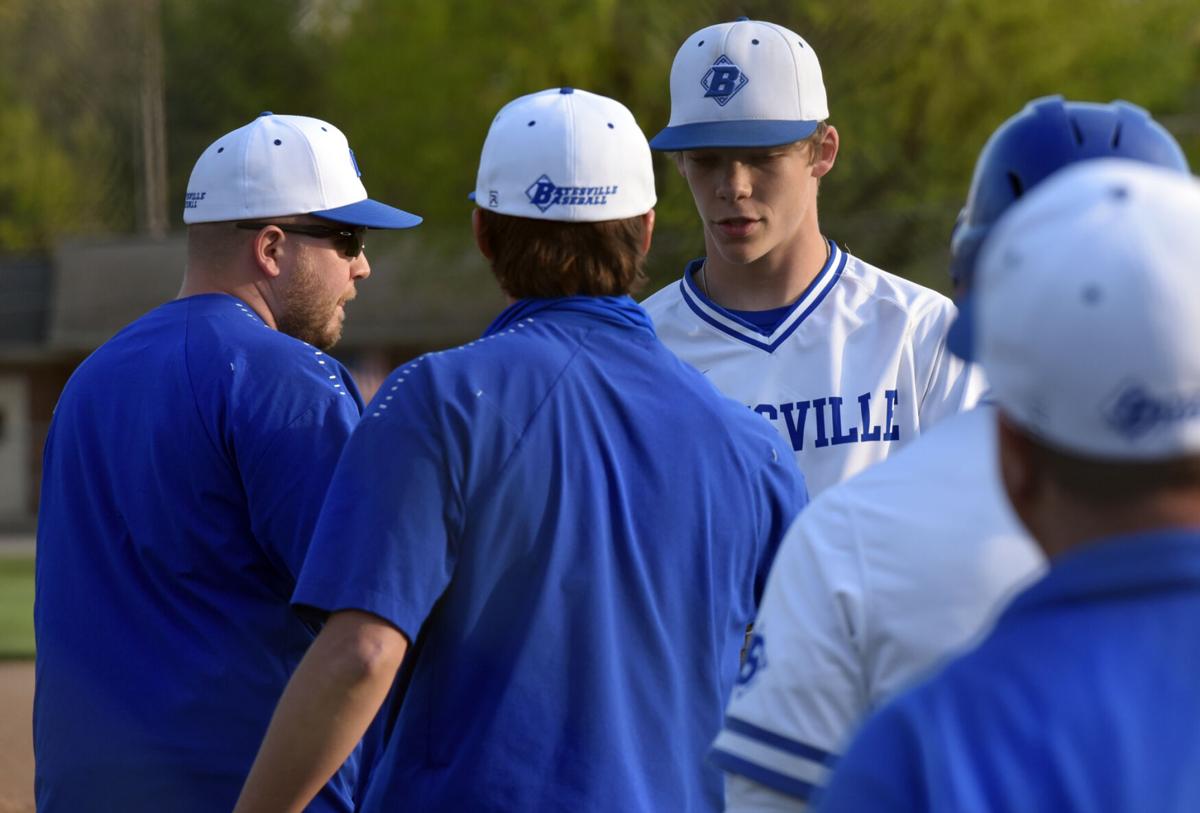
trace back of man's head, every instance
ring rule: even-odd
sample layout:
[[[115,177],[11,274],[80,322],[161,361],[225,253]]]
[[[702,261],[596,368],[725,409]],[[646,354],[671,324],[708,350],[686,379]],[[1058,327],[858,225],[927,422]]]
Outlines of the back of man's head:
[[[513,298],[627,294],[643,281],[642,266],[653,224],[652,212],[656,201],[653,170],[647,140],[628,109],[615,100],[573,88],[555,88],[521,97],[504,106],[494,118],[482,150],[474,198],[476,235],[504,292]]]
[[[1101,158],[1061,171],[1020,201],[1000,220],[981,253],[973,295],[976,302],[975,342],[978,360],[988,375],[992,397],[1008,424],[1030,441],[1039,464],[1065,494],[1109,508],[1171,490],[1200,488],[1200,274],[1195,273],[1200,255],[1200,183],[1184,174],[1125,160]]]

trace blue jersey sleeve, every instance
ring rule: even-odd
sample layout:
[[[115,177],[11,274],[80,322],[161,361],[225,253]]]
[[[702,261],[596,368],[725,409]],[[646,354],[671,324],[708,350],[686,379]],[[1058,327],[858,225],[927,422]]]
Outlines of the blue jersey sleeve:
[[[463,466],[447,450],[452,441],[419,373],[404,367],[388,379],[368,407],[338,463],[292,603],[326,612],[353,609],[374,613],[394,625],[413,641],[454,571],[462,512],[460,490]]]
[[[810,501],[803,475],[799,469],[793,454],[773,429],[769,436],[773,444],[771,461],[763,470],[763,484],[760,490],[766,501],[764,513],[767,526],[764,530],[763,536],[768,546],[755,574],[754,595],[756,605],[761,602],[770,570],[783,538],[794,519]]]
[[[254,535],[270,557],[295,578],[300,572],[333,471],[359,417],[359,406],[351,397],[325,397],[266,439],[242,468],[242,478],[251,512],[250,521]]]
[[[816,794],[818,813],[896,813],[929,809],[929,801],[922,791],[923,778],[919,763],[922,746],[919,734],[904,706],[902,701],[888,704],[868,720],[836,766],[827,787]]]

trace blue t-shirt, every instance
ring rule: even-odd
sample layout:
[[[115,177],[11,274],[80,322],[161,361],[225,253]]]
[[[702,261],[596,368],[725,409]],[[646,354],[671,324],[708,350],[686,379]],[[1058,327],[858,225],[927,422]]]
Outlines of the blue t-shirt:
[[[366,793],[365,811],[709,811],[721,808],[722,777],[703,761],[738,669],[738,655],[779,538],[807,497],[794,457],[770,425],[714,387],[660,344],[644,311],[627,297],[519,301],[502,314],[482,339],[460,348],[426,356],[395,370],[368,407],[339,464],[294,600],[326,611],[360,609],[382,616],[414,642],[402,670],[405,692],[386,752]]]
[[[232,809],[282,689],[315,633],[295,615],[289,601],[332,470],[361,410],[361,400],[345,368],[309,345],[271,329],[242,301],[220,293],[170,301],[131,324],[91,355],[73,374],[58,402],[46,446],[37,544],[35,621],[37,650],[34,726],[37,798],[39,811],[208,811]],[[323,791],[312,811],[347,811],[356,766],[352,763]]]
[[[1009,811],[1190,813],[1200,806],[1200,531],[1173,531],[1110,539],[1072,553],[1055,562],[1047,576],[1018,597],[1001,617],[991,635],[975,650],[947,666],[939,675],[887,705],[870,719],[837,768],[818,809],[823,813],[907,811]]]

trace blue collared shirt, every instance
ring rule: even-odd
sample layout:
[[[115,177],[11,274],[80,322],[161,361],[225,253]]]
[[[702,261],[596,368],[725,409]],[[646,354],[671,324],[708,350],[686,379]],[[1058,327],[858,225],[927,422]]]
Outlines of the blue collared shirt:
[[[1073,552],[1056,561],[1047,576],[1020,595],[1002,615],[990,636],[975,650],[948,665],[934,678],[895,700],[870,719],[841,762],[821,803],[820,811],[1156,811],[1200,811],[1200,530],[1178,530],[1109,539]]]
[[[413,641],[401,678],[405,690],[392,736],[367,792],[364,811],[717,810],[721,803],[721,775],[703,760],[738,669],[738,654],[780,536],[807,498],[790,450],[766,422],[716,389],[659,343],[645,312],[628,298],[573,297],[516,302],[475,343],[415,360],[395,371],[372,399],[340,462],[294,597],[297,603],[326,610],[361,609],[387,619]]]
[[[330,476],[363,406],[347,369],[316,348],[268,327],[248,305],[226,294],[203,294],[166,303],[126,327],[79,366],[58,401],[46,446],[37,543],[35,626],[37,650],[34,732],[37,807],[44,813],[95,811],[198,813],[232,809],[283,688],[316,633],[294,613],[289,603]],[[321,792],[310,811],[350,811],[357,761],[353,757]]]

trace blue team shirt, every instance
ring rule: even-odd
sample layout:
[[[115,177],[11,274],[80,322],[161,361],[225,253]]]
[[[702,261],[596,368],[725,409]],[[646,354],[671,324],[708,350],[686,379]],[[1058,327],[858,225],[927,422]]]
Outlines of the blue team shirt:
[[[722,801],[722,775],[703,760],[738,669],[738,654],[780,536],[807,496],[792,454],[769,424],[717,390],[660,344],[644,311],[627,297],[518,301],[475,343],[415,360],[394,372],[368,407],[338,466],[294,600],[327,611],[360,609],[382,616],[414,642],[401,673],[403,696],[392,736],[367,792],[363,810],[478,811],[717,811]]]
[[[308,345],[271,329],[239,299],[214,293],[173,301],[132,323],[87,359],[73,374],[56,408],[46,447],[37,543],[35,619],[37,650],[34,726],[37,798],[39,811],[210,811],[231,809],[264,734],[278,697],[314,634],[288,604],[332,470],[362,408],[351,377],[336,361]],[[310,808],[319,811],[348,811],[355,766],[352,761]]]
[[[869,721],[839,765],[820,806],[820,811],[1055,811],[1143,811],[1186,813],[1200,808],[1200,531],[1174,531],[1111,539],[1062,557],[1042,580],[1020,595],[1000,618],[993,632],[977,649],[952,663],[933,679],[891,703]]]

